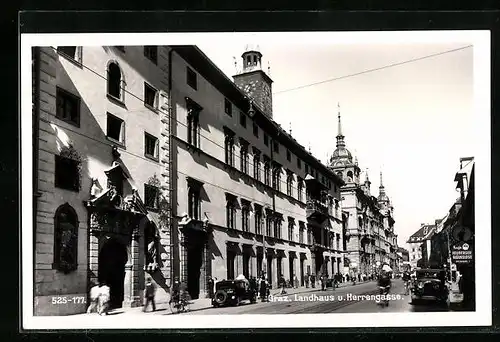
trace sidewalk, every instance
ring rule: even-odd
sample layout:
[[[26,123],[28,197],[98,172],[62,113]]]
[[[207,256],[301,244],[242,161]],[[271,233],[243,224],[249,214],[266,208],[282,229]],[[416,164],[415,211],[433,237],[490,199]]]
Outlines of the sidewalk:
[[[113,315],[125,313],[126,314],[158,314],[165,315],[172,314],[168,302],[160,302],[156,304],[156,311],[152,312],[151,305],[148,309],[146,313],[142,312],[143,307],[127,308],[121,308],[110,311],[109,315]],[[212,308],[211,299],[209,298],[201,298],[190,301],[189,310],[190,312],[204,310]],[[315,288],[307,287],[303,286],[298,288],[286,288],[287,293],[284,295],[290,295],[302,293],[321,291],[321,287],[316,286]],[[342,288],[368,283],[372,281],[366,281],[364,282],[356,282],[356,285],[353,285],[352,282],[344,282],[339,284],[338,288]],[[274,296],[280,296],[281,288],[274,288],[270,290],[270,294]],[[331,286],[325,290],[328,291],[332,291]]]

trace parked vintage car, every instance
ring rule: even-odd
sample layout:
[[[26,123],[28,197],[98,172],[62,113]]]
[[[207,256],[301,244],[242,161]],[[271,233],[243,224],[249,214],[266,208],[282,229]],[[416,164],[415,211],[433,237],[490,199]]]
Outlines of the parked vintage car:
[[[415,272],[415,277],[411,287],[411,300],[410,304],[414,305],[424,301],[431,301],[443,304],[447,303],[448,297],[448,288],[446,284],[446,271],[443,269],[417,269]]]
[[[216,287],[214,297],[212,300],[212,305],[215,307],[229,305],[239,305],[241,301],[248,300],[252,303],[256,303],[257,295],[256,289],[251,288],[250,283],[243,280],[224,280],[216,283]]]

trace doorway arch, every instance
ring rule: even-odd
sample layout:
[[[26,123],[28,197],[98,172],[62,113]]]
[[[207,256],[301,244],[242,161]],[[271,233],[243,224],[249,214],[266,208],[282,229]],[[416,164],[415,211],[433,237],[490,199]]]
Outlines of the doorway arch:
[[[121,308],[124,298],[125,266],[128,260],[127,247],[115,239],[111,238],[105,241],[100,251],[98,259],[98,278],[99,282],[103,282],[110,287],[110,308]]]

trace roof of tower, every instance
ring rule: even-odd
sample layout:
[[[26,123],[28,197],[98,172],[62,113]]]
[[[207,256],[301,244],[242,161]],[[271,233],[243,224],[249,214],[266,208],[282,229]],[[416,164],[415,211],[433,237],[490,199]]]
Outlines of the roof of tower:
[[[336,137],[337,141],[336,148],[332,154],[329,161],[330,166],[347,165],[352,163],[352,155],[349,150],[345,147],[344,136],[342,133],[342,128],[340,110],[340,106],[338,103],[338,133]]]

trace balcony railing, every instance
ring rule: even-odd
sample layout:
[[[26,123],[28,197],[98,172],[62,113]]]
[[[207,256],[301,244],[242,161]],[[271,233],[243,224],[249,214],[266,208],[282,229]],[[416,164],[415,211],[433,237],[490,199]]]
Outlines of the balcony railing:
[[[328,214],[328,206],[320,201],[319,200],[309,199],[306,204],[307,204],[306,210],[307,214],[308,217],[315,216],[324,217],[325,219]]]

